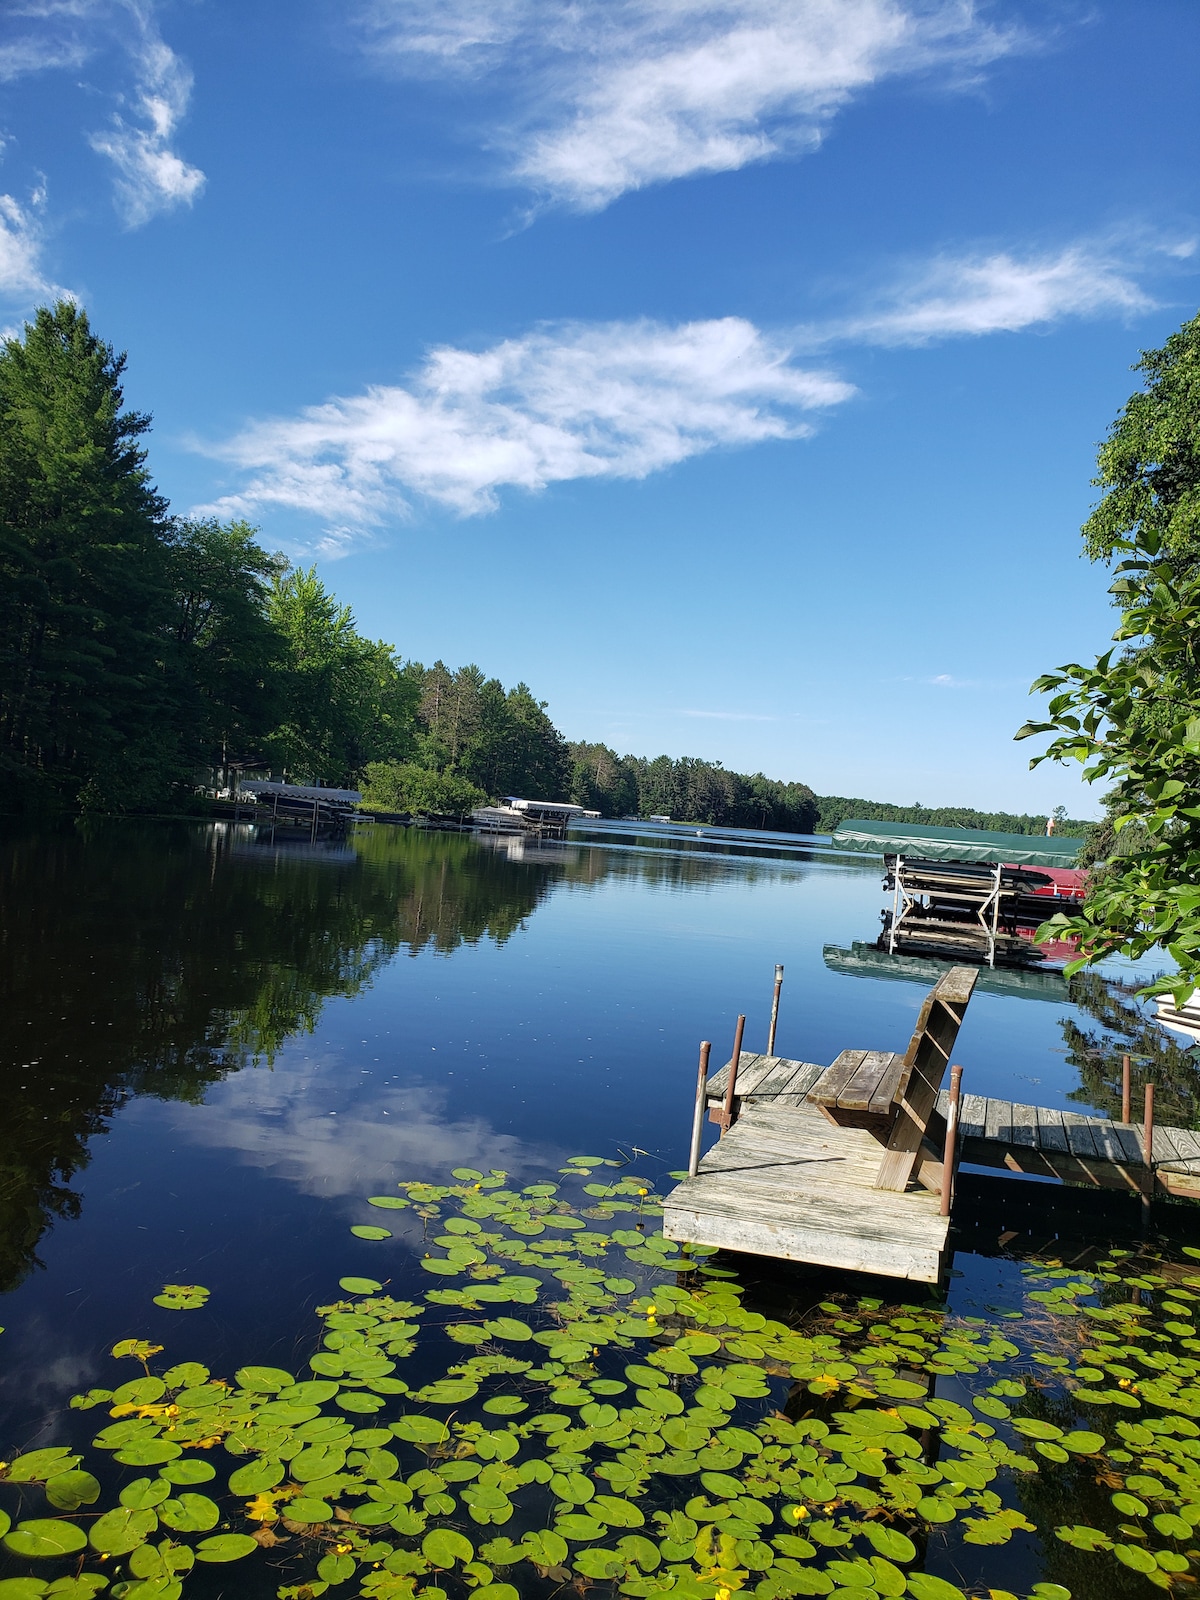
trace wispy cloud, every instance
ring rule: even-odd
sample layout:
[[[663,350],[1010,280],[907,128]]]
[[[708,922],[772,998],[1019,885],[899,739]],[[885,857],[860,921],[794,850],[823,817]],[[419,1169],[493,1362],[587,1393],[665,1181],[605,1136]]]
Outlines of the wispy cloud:
[[[407,386],[375,386],[356,396],[336,397],[295,417],[258,422],[207,452],[243,471],[250,481],[205,510],[242,516],[272,505],[314,514],[342,530],[369,527],[404,511],[415,494],[467,515],[495,509],[502,488],[542,491],[550,484],[588,478],[638,479],[713,449],[802,437],[812,431],[803,414],[846,401],[854,390],[831,374],[795,365],[790,346],[733,317],[673,326],[648,321],[548,327],[478,352],[448,347],[435,350]]]
[[[184,160],[173,147],[174,136],[187,109],[193,83],[191,72],[160,36],[150,7],[131,1],[126,8],[135,28],[129,47],[138,78],[128,106],[128,116],[116,114],[109,129],[91,135],[92,148],[112,161],[117,169],[117,194],[122,211],[131,227],[140,225],[159,212],[191,204],[206,183],[203,171]]]
[[[948,338],[1015,331],[1077,317],[1136,314],[1152,308],[1155,302],[1137,280],[1154,255],[1186,260],[1192,253],[1191,241],[1151,244],[1135,237],[1124,241],[1077,241],[1057,249],[1019,254],[1008,251],[942,254],[918,266],[878,298],[873,308],[812,331],[814,345],[842,342],[894,346],[926,344]]]
[[[676,714],[692,718],[739,722],[769,722],[779,720],[773,715],[709,710],[685,709]]]
[[[495,79],[513,99],[484,137],[506,151],[510,175],[549,196],[586,210],[601,208],[628,190],[691,175],[718,172],[817,147],[832,119],[854,96],[889,78],[937,72],[945,82],[966,77],[1023,43],[1017,28],[987,25],[971,0],[582,0],[567,6],[556,0],[363,0],[359,22],[365,45],[376,58],[411,74],[454,74]]]
[[[0,303],[23,310],[39,298],[56,297],[68,292],[49,281],[42,264],[43,238],[41,216],[45,200],[44,190],[37,190],[27,205],[23,205],[10,194],[0,194]]]
[[[182,158],[174,141],[190,100],[192,73],[161,37],[152,0],[12,0],[1,9],[7,36],[0,40],[0,82],[54,69],[78,68],[116,48],[132,68],[132,83],[124,70],[119,77],[129,86],[116,91],[117,108],[108,127],[88,136],[92,148],[115,164],[118,205],[131,226],[140,225],[158,213],[193,201],[204,186],[205,174]]]

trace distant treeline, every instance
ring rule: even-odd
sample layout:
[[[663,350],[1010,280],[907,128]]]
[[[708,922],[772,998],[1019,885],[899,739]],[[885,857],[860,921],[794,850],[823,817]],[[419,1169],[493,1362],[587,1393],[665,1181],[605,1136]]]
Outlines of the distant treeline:
[[[837,796],[818,796],[815,832],[830,833],[844,820],[857,819],[976,829],[1033,835],[1045,834],[1047,815],[1014,814],[1005,812],[984,812],[970,808],[950,807],[926,807],[916,804],[905,806]],[[1054,811],[1055,833],[1072,837],[1087,837],[1096,824],[1066,817],[1063,807]]]
[[[818,809],[817,797],[807,785],[732,772],[717,763],[694,758],[619,756],[605,745],[581,742],[568,745],[571,760],[570,799],[610,817],[668,815],[674,819],[720,825],[799,832],[812,832]]]

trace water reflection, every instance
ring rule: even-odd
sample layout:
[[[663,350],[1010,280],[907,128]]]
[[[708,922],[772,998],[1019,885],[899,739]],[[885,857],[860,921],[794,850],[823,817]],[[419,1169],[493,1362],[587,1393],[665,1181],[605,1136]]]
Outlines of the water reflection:
[[[480,850],[471,839],[397,830],[364,830],[347,846],[256,846],[250,830],[218,825],[212,828],[139,826],[10,835],[0,845],[0,1113],[6,1133],[0,1164],[0,1290],[14,1287],[37,1261],[37,1244],[52,1220],[78,1216],[80,1202],[71,1182],[88,1162],[88,1143],[134,1095],[201,1103],[210,1085],[250,1063],[270,1063],[287,1036],[312,1031],[325,999],[357,994],[399,950],[450,952],[465,942],[505,941],[541,901],[562,865],[515,864]]]
[[[1185,1128],[1197,1127],[1200,1114],[1200,1066],[1195,1055],[1144,1011],[1133,996],[1141,983],[1082,971],[1069,981],[1070,1000],[1098,1025],[1090,1029],[1069,1016],[1061,1021],[1067,1064],[1078,1071],[1081,1086],[1072,1096],[1119,1118],[1122,1110],[1122,1056],[1130,1054],[1134,1121],[1142,1118],[1144,1084],[1155,1083],[1155,1117],[1162,1124]]]

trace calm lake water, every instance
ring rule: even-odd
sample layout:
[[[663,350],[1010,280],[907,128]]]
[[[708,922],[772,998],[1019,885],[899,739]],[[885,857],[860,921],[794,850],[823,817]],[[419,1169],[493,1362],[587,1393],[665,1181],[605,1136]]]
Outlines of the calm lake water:
[[[763,1049],[775,962],[786,965],[778,1053],[826,1063],[845,1047],[904,1049],[927,985],[855,975],[837,953],[876,936],[883,899],[880,862],[832,854],[818,842],[613,827],[555,846],[376,827],[330,845],[271,844],[246,827],[150,824],[9,832],[1,841],[0,1043],[2,1111],[0,1276],[5,1382],[0,1449],[63,1442],[67,1398],[109,1377],[108,1347],[131,1334],[164,1340],[222,1372],[254,1360],[299,1369],[312,1347],[311,1313],[342,1275],[377,1271],[377,1246],[347,1233],[365,1220],[363,1197],[393,1189],[398,1178],[444,1180],[449,1167],[504,1168],[518,1185],[534,1182],[579,1151],[634,1161],[653,1177],[685,1165],[698,1040],[713,1039],[715,1063],[726,1058],[737,1011],[747,1012],[746,1049]],[[1123,1046],[1158,1080],[1163,1120],[1194,1121],[1195,1069],[1123,994],[1117,969],[1076,998],[976,992],[956,1048],[971,1092],[1111,1112]],[[1001,1232],[1054,1228],[1027,1217],[1030,1183],[987,1181],[966,1226],[951,1298],[960,1307],[1020,1294],[1016,1264],[996,1249]],[[150,1304],[163,1283],[205,1284],[212,1300],[185,1319]],[[1123,1229],[1132,1217],[1118,1206],[1080,1227]],[[996,1572],[1015,1556],[990,1555]]]

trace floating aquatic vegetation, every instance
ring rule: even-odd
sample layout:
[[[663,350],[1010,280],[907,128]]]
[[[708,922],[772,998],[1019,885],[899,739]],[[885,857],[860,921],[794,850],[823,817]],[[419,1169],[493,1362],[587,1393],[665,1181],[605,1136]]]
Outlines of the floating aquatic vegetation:
[[[965,1545],[994,1546],[1037,1531],[1052,1579],[1033,1586],[1035,1600],[1101,1594],[1122,1568],[1161,1590],[1190,1579],[1200,1524],[1200,1274],[1117,1254],[1089,1274],[1045,1263],[1028,1267],[1027,1312],[951,1318],[938,1303],[889,1307],[876,1298],[824,1302],[795,1327],[748,1309],[733,1273],[662,1237],[652,1184],[632,1176],[584,1183],[576,1205],[551,1181],[512,1190],[504,1173],[457,1168],[454,1184],[404,1183],[369,1204],[422,1217],[419,1265],[433,1282],[416,1300],[391,1295],[386,1275],[410,1264],[389,1230],[362,1224],[353,1231],[378,1249],[382,1278],[342,1277],[338,1297],[318,1309],[322,1338],[305,1374],[257,1364],[217,1378],[198,1360],[154,1369],[162,1347],[131,1337],[112,1351],[141,1370],[127,1382],[74,1397],[74,1410],[107,1412],[88,1457],[66,1446],[34,1450],[7,1463],[0,1529],[7,1552],[34,1570],[0,1580],[0,1600],[179,1599],[195,1566],[286,1554],[290,1565],[280,1600],[311,1600],[331,1589],[376,1600],[475,1594],[476,1600],[517,1600],[523,1584],[545,1579],[637,1598],[665,1592],[685,1600],[830,1596],[832,1600],[961,1600],[963,1589],[922,1569],[950,1532]],[[204,1303],[200,1286],[166,1286],[155,1302],[177,1310]],[[1087,1520],[1059,1521],[1064,1474]],[[936,1395],[939,1375],[963,1384],[970,1406]],[[562,1173],[582,1180],[607,1163],[579,1156]]]

